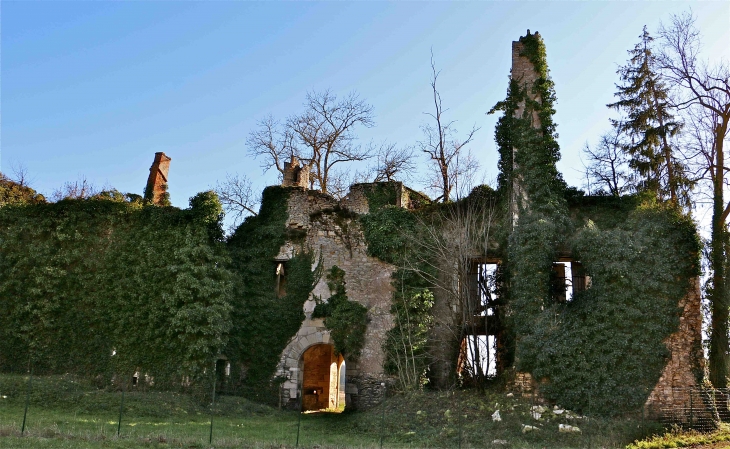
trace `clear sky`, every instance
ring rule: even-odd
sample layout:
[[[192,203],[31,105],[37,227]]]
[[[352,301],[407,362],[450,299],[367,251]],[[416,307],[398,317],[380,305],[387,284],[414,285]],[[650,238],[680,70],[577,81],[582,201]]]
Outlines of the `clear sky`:
[[[1,1],[1,135],[0,170],[10,171],[11,164],[25,164],[35,189],[45,194],[83,176],[99,187],[113,187],[123,192],[142,193],[155,152],[163,151],[172,158],[168,185],[174,206],[187,207],[188,197],[213,186],[228,173],[247,174],[259,188],[277,182],[274,170],[263,175],[258,162],[247,157],[245,139],[267,113],[282,118],[300,111],[307,91],[329,89],[340,96],[354,90],[374,107],[376,127],[358,132],[362,143],[386,140],[411,146],[423,137],[419,127],[432,107],[429,82],[431,48],[440,71],[439,87],[448,115],[464,133],[475,124],[481,128],[470,148],[481,162],[486,180],[497,178],[497,157],[493,134],[497,117],[484,114],[506,94],[512,43],[529,30],[542,34],[558,99],[556,120],[563,160],[558,165],[569,185],[582,186],[580,151],[585,142],[594,143],[609,126],[606,104],[613,101],[617,64],[624,64],[644,25],[654,34],[660,22],[691,8],[698,18],[707,57],[730,59],[730,1],[554,2],[543,1],[423,2],[271,2],[112,1],[53,2]]]

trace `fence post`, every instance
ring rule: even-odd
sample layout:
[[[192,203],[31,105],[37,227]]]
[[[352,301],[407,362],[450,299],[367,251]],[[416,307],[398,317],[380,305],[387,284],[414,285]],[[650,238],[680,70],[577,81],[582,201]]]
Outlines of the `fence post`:
[[[125,388],[123,384],[122,390],[121,401],[119,413],[118,426],[117,436],[119,439],[121,427],[122,417],[124,402]]]
[[[213,432],[214,409],[215,405],[216,389],[216,376],[217,360],[218,359],[214,360],[213,379],[212,403],[211,406],[211,420],[210,427],[209,444],[212,444]]]
[[[643,405],[641,408],[641,431],[642,429],[641,435],[642,439],[646,437],[645,418],[645,409]]]
[[[297,434],[295,448],[299,449],[298,448],[299,446],[300,430],[301,425],[302,407],[302,390],[300,387],[298,390],[299,399],[298,412]]]
[[[23,437],[26,424],[27,413],[29,405],[29,399],[32,387],[33,366],[31,363],[29,377],[27,387],[24,416],[23,419],[21,431],[21,435]]]
[[[385,405],[386,389],[386,385],[384,381],[381,384],[382,389],[381,406],[381,424],[380,429],[381,427],[380,438],[380,449],[384,448],[383,447],[384,432],[385,414]]]
[[[694,428],[694,412],[693,401],[692,388],[689,389],[690,397],[690,428]]]
[[[588,395],[588,412],[586,415],[586,430],[588,434],[588,449],[592,448],[592,434],[591,430],[588,429],[588,426],[590,419],[589,417],[591,413],[592,397],[592,389],[590,389]]]
[[[458,430],[458,449],[461,449],[462,435],[461,411],[462,410],[461,405],[460,399],[460,395],[458,395],[458,389],[454,391],[457,393],[457,420]]]

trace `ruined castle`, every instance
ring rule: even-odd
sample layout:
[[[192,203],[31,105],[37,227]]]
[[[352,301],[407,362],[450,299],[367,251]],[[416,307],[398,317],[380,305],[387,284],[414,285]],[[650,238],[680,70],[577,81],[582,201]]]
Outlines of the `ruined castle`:
[[[341,200],[310,189],[310,169],[293,157],[285,166],[282,184],[288,190],[286,227],[304,237],[303,241],[285,243],[271,262],[278,286],[287,277],[288,263],[301,247],[314,248],[321,271],[326,271],[336,266],[344,271],[348,298],[366,308],[368,321],[363,348],[357,360],[348,360],[335,351],[331,336],[322,318],[312,317],[318,300],[326,302],[331,293],[324,278],[319,280],[304,307],[305,320],[281,353],[274,377],[283,380],[280,385],[280,400],[283,405],[308,410],[368,407],[378,403],[393,379],[385,371],[386,356],[383,346],[388,331],[394,326],[392,277],[397,267],[370,255],[357,218],[371,213],[367,195],[374,184],[355,184]],[[644,408],[658,415],[663,408],[688,403],[686,387],[696,386],[702,369],[700,296],[699,282],[695,279],[677,305],[680,312],[678,330],[664,340],[668,355],[659,380],[648,395]],[[512,43],[511,81],[528,92],[514,111],[515,116],[524,117],[527,103],[542,101],[532,88],[540,77],[534,62],[525,53],[523,38]],[[569,249],[563,249],[553,261],[553,276],[569,287],[573,296],[591,287],[592,280],[583,268],[582,261],[574,256]],[[527,210],[530,199],[521,174],[516,170],[511,183],[507,216],[512,229],[518,225],[521,211]],[[518,392],[540,391],[541,380],[504,365],[503,361],[495,360],[491,369],[493,374],[500,375],[511,370],[509,386]],[[389,206],[415,211],[427,202],[427,198],[399,183],[388,183],[395,191]],[[158,152],[148,182],[155,201],[163,195],[170,159]],[[435,378],[447,378],[464,354],[452,349],[445,348],[430,369]],[[497,267],[503,262],[498,256],[474,253],[473,282],[478,282],[486,266]],[[477,330],[485,341],[500,346],[502,336],[489,321],[497,317],[481,316],[485,324]],[[434,314],[440,314],[440,322],[456,322],[447,300],[435,294]],[[573,213],[592,220],[601,207],[591,206]],[[437,324],[432,331],[435,350],[440,350],[438,340],[445,337]],[[534,128],[540,128],[540,116],[533,110],[528,114]],[[348,217],[339,219],[336,211],[348,211]],[[513,157],[523,149],[513,148]],[[563,301],[568,300],[563,287]]]

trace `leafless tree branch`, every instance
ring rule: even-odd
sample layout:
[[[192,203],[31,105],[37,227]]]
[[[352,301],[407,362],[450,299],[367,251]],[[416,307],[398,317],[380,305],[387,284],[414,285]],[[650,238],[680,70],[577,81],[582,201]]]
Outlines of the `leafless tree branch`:
[[[225,181],[216,183],[215,191],[219,197],[224,209],[228,215],[233,217],[234,227],[241,223],[246,216],[250,215],[257,216],[257,208],[260,201],[258,193],[255,193],[250,180],[245,176],[233,175],[227,174]]]

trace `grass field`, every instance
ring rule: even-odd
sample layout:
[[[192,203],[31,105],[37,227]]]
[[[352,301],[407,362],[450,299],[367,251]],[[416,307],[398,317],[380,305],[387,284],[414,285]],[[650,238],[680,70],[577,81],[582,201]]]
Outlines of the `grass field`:
[[[497,392],[458,391],[454,393],[430,392],[407,395],[393,395],[386,400],[384,407],[358,412],[300,414],[259,405],[238,397],[222,396],[218,398],[213,419],[213,443],[209,444],[211,416],[210,404],[202,402],[189,395],[167,392],[131,392],[126,394],[119,438],[117,433],[121,396],[119,392],[100,390],[69,377],[59,376],[35,378],[26,423],[25,435],[21,436],[27,376],[0,376],[0,448],[209,448],[295,448],[299,426],[299,448],[379,448],[383,438],[383,447],[404,448],[412,447],[455,448],[624,448],[633,441],[664,432],[660,425],[642,420],[640,416],[609,419],[584,418],[556,412],[549,407],[535,420],[531,401]],[[579,433],[560,433],[558,424],[567,424],[581,428]],[[501,421],[493,421],[492,414],[500,410]],[[524,425],[532,426],[537,429],[523,433]]]

